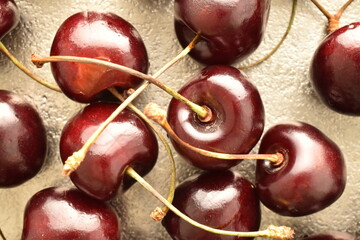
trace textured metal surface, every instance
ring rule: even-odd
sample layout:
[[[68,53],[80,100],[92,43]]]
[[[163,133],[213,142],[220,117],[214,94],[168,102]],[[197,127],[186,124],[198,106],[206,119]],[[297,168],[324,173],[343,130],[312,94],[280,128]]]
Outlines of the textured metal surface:
[[[309,216],[296,218],[280,217],[264,208],[262,226],[266,228],[267,224],[288,225],[295,229],[298,237],[326,230],[340,230],[360,234],[360,150],[359,143],[360,119],[338,114],[328,109],[318,99],[310,87],[308,71],[311,57],[318,44],[325,35],[326,19],[309,0],[299,2],[298,11],[293,29],[281,49],[270,59],[264,63],[245,72],[258,88],[262,96],[266,112],[266,129],[282,120],[300,120],[313,124],[324,132],[340,146],[347,160],[348,178],[346,190],[340,199],[330,207],[318,213]],[[126,19],[136,27],[144,39],[150,58],[150,73],[154,73],[168,60],[180,51],[173,28],[173,0],[64,0],[60,1],[50,0],[39,0],[33,1],[17,0],[22,17],[20,26],[3,39],[4,44],[23,62],[46,80],[53,81],[49,66],[39,70],[34,68],[29,61],[31,53],[47,55],[57,28],[68,16],[79,11],[88,10],[111,11]],[[81,105],[71,101],[61,94],[52,92],[32,81],[15,67],[5,56],[0,55],[0,88],[14,91],[23,95],[37,107],[46,123],[50,148],[48,158],[40,173],[33,179],[16,188],[0,190],[0,226],[9,240],[19,239],[21,235],[23,210],[28,199],[36,192],[46,187],[72,184],[67,178],[61,177],[61,165],[58,153],[58,143],[61,130],[66,121]],[[129,240],[142,239],[170,239],[160,224],[149,219],[148,214],[159,203],[137,183],[125,195],[117,197],[111,204],[116,207],[123,222],[123,239]],[[267,53],[279,40],[287,25],[292,0],[273,0],[267,33],[261,47],[245,63],[255,60]],[[161,79],[177,89],[191,76],[202,67],[190,58],[187,58],[162,75]],[[146,178],[152,184],[163,194],[166,194],[169,173],[166,155],[162,149],[157,166]],[[165,107],[171,98],[155,87],[151,86],[135,103],[141,108],[149,101],[158,103]],[[360,2],[354,1],[341,20],[341,25],[358,20],[360,8]],[[186,164],[176,156],[179,182],[198,171]],[[235,168],[253,180],[254,176],[254,163],[244,162]],[[345,1],[321,0],[325,7],[331,12],[336,12]]]

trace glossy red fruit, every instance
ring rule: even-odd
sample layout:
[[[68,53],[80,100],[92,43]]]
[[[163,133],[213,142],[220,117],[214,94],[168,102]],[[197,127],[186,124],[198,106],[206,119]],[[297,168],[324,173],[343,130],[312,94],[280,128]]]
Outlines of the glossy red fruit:
[[[276,125],[269,129],[262,138],[259,153],[275,153],[279,152],[283,154],[285,159],[282,164],[275,166],[267,161],[258,160],[256,170],[256,180],[257,190],[261,201],[266,207],[279,214],[289,216],[303,216],[317,212],[327,207],[337,200],[342,194],[344,190],[346,182],[346,168],[344,159],[339,147],[319,130],[313,126],[302,122],[291,122]]]
[[[213,113],[213,119],[209,122],[201,122],[196,114],[183,104],[173,98],[168,107],[168,120],[170,125],[180,138],[191,145],[204,149],[217,152],[228,153],[248,153],[255,145],[261,136],[264,126],[264,108],[258,91],[254,85],[248,81],[246,77],[237,69],[229,66],[221,65],[214,65],[205,68],[197,74],[184,86],[178,92],[190,100],[200,105],[205,105],[211,109]],[[209,157],[205,157],[180,145],[173,141],[174,147],[185,159],[196,167],[209,170],[226,169],[238,164],[241,161],[223,160]]]
[[[32,240],[36,239],[47,240],[88,240],[92,239],[111,240],[120,240],[120,222],[115,211],[105,203],[91,198],[76,189],[58,188],[53,187],[45,189],[35,194],[28,202],[25,208],[23,230],[21,240]]]
[[[115,196],[122,182],[124,191],[133,183],[131,178],[127,176],[123,176],[125,168],[130,165],[141,175],[145,175],[152,169],[156,162],[158,154],[158,146],[156,137],[148,125],[139,118],[136,114],[129,110],[125,109],[109,124],[105,130],[91,147],[83,162],[77,170],[70,175],[72,182],[81,190],[91,196],[100,200],[107,200]],[[117,108],[118,104],[104,103],[93,103],[84,108],[69,120],[63,129],[60,141],[60,152],[63,162],[76,151],[78,151],[106,118]]]
[[[13,29],[14,29],[19,22],[20,18],[20,14],[18,8],[16,4],[13,0],[4,0],[0,1],[0,40],[8,33]]]
[[[310,69],[310,73],[312,85],[322,101],[331,109],[340,113],[357,116],[360,116],[360,42],[360,22],[356,22],[341,28],[328,35],[321,43],[317,49],[313,57]]]
[[[132,25],[117,15],[110,13],[86,12],[80,12],[68,18],[59,28],[53,41],[50,54],[53,56],[64,55],[87,57],[99,59],[123,65],[142,72],[147,72],[149,63],[145,46],[139,34]],[[58,63],[51,63],[52,72],[57,83],[64,93],[70,98],[79,102],[91,102],[101,97],[105,89],[116,86],[123,89],[136,88],[143,81],[126,73],[117,71],[101,66],[97,66],[89,64],[57,62]]]
[[[190,53],[193,58],[201,63],[208,65],[217,64],[231,64],[247,57],[256,50],[262,40],[267,23],[271,0],[236,0],[220,1],[198,0],[175,0],[175,28],[177,37],[181,45],[184,47],[188,45],[198,32],[201,34],[201,39]]]
[[[21,184],[35,176],[39,171],[45,160],[47,149],[46,131],[40,116],[31,104],[17,94],[4,90],[0,90],[0,187],[13,187]]]
[[[218,171],[216,172],[209,172],[194,176],[186,180],[176,188],[173,204],[182,212],[194,220],[211,227],[225,230],[238,231],[258,231],[261,219],[260,204],[254,186],[245,178],[236,172],[230,171]],[[178,217],[170,211],[165,217],[162,222],[172,239],[181,240],[203,240],[207,239],[218,240],[232,240],[249,239],[230,236],[225,236],[207,232],[191,225]]]
[[[327,232],[316,234],[302,239],[305,240],[357,240],[356,236],[346,233],[342,232],[330,231],[331,232]]]

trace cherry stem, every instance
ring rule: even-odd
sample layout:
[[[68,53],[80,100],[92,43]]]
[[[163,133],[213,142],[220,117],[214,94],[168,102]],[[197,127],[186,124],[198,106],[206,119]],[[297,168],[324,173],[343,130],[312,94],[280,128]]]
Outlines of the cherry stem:
[[[347,8],[353,1],[354,0],[349,0],[338,10],[339,11],[335,14],[336,18],[340,19],[343,13]]]
[[[173,201],[176,184],[176,172],[175,161],[170,147],[166,139],[158,129],[148,117],[140,110],[137,107],[130,103],[128,107],[144,120],[153,130],[157,135],[163,144],[167,152],[170,162],[171,175],[170,178],[170,185],[168,194],[167,199],[168,203]],[[163,208],[156,208],[150,215],[153,220],[157,221],[161,221],[162,219],[167,213],[169,209],[165,206],[161,207]],[[118,91],[114,88],[109,88],[108,90],[116,97],[121,101],[124,102],[125,100]]]
[[[81,149],[73,153],[65,162],[62,172],[63,176],[68,176],[78,168],[92,145],[104,130],[110,122],[114,120],[118,114],[130,104],[151,82],[147,82],[143,84],[127,98],[123,101],[115,111],[106,119],[90,137],[82,147]],[[189,45],[189,47],[185,48],[180,54],[166,64],[158,71],[154,75],[156,78],[168,69],[182,58],[195,46],[196,42],[199,37],[197,35]],[[108,62],[103,61],[101,62],[108,63],[104,65],[110,64],[119,67],[124,68],[128,70],[136,72],[136,76],[141,77],[137,75],[139,75],[154,79],[154,78],[142,73],[126,67]],[[86,58],[86,64],[88,60],[98,60],[96,59]],[[57,57],[47,57],[52,59]],[[43,62],[39,65],[42,66]],[[38,63],[35,64],[38,66]],[[77,59],[77,57],[74,58]]]
[[[129,74],[146,80],[152,83],[162,89],[176,99],[187,105],[191,109],[197,114],[198,114],[200,118],[206,118],[208,111],[204,108],[190,101],[174,90],[160,81],[155,78],[133,69],[129,68],[125,66],[109,62],[102,60],[82,57],[66,56],[59,56],[41,57],[32,55],[32,61],[36,66],[41,67],[44,63],[51,62],[74,62],[92,64],[103,66],[120,71],[125,72]]]
[[[328,27],[327,31],[330,33],[338,29],[339,27],[339,21],[343,13],[346,9],[353,1],[354,0],[348,0],[338,11],[335,15],[333,15],[326,10],[317,0],[311,0],[314,5],[325,15],[328,20]]]
[[[62,171],[63,176],[68,176],[78,168],[84,159],[87,153],[92,145],[97,139],[104,130],[120,113],[123,109],[136,98],[137,94],[134,93],[127,98],[105,121],[101,123],[99,127],[96,130],[85,143],[79,151],[74,152],[71,156],[67,158],[63,167],[63,173]]]
[[[153,103],[149,103],[144,110],[145,115],[149,118],[156,122],[167,132],[170,137],[178,143],[187,148],[200,154],[208,157],[212,157],[220,159],[229,160],[251,159],[258,160],[266,160],[272,162],[274,166],[278,166],[283,163],[284,159],[284,155],[280,153],[270,154],[234,154],[213,152],[195,147],[185,142],[181,139],[178,136],[173,130],[166,119],[166,112],[160,108],[157,104]]]
[[[2,239],[2,240],[6,240],[6,238],[1,229],[0,227],[0,235]]]
[[[270,58],[273,54],[277,52],[277,51],[283,43],[287,37],[289,33],[294,22],[295,17],[296,13],[297,5],[298,1],[297,0],[293,0],[291,16],[286,30],[284,34],[276,46],[266,55],[262,58],[253,63],[252,63],[248,65],[239,67],[240,70],[248,69],[255,66],[260,64]]]
[[[11,54],[11,53],[5,46],[1,41],[0,43],[0,51],[6,55],[19,69],[34,80],[46,87],[52,90],[59,92],[61,92],[60,88],[45,81],[40,78],[33,73],[21,63],[18,60],[15,56]]]
[[[240,232],[217,229],[210,227],[195,221],[184,214],[171,204],[148,183],[138,174],[137,174],[135,170],[128,166],[125,173],[127,174],[138,182],[147,190],[152,194],[165,205],[175,214],[187,222],[191,224],[196,227],[200,228],[204,230],[212,233],[231,236],[246,237],[264,237],[282,239],[286,239],[293,238],[294,232],[291,228],[283,226],[277,227],[279,226],[269,226],[266,230],[251,232]]]

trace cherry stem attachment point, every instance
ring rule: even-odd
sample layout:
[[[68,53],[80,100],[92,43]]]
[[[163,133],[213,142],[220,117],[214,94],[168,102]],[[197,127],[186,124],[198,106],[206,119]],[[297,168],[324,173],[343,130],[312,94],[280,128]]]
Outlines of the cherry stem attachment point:
[[[170,162],[170,168],[171,172],[170,181],[170,185],[168,193],[167,200],[168,202],[172,202],[174,197],[174,194],[176,186],[176,172],[175,161],[170,147],[166,139],[150,119],[140,110],[137,107],[130,103],[127,107],[129,108],[133,111],[145,121],[153,130],[157,135],[163,144],[167,152]],[[161,207],[163,208],[158,207],[150,214],[151,218],[156,221],[161,221],[162,219],[167,213],[169,209],[165,206]],[[114,88],[109,88],[108,90],[117,98],[121,101],[124,102],[125,100],[118,91]]]
[[[138,174],[137,174],[135,170],[130,167],[127,167],[126,172],[129,176],[136,180],[139,183],[147,190],[152,194],[178,216],[187,222],[191,224],[196,227],[203,229],[203,230],[217,234],[232,236],[245,237],[264,237],[280,239],[288,239],[293,238],[294,232],[291,228],[284,226],[279,226],[281,227],[271,225],[265,230],[253,232],[242,232],[230,231],[212,228],[210,227],[195,221],[184,214],[175,207],[164,198],[148,183]]]
[[[276,46],[266,55],[262,58],[251,64],[239,67],[240,70],[248,69],[258,65],[270,58],[271,56],[277,52],[277,51],[281,46],[287,37],[289,33],[294,22],[294,20],[295,18],[298,0],[293,0],[292,9],[290,19],[288,23],[288,25],[285,32],[280,40]]]
[[[40,78],[33,73],[21,63],[19,61],[15,56],[11,54],[11,53],[5,46],[1,41],[0,44],[0,51],[6,55],[11,61],[11,62],[27,75],[34,80],[44,86],[50,89],[58,92],[62,92],[60,89],[60,88],[45,81]]]
[[[278,166],[282,164],[284,160],[284,156],[280,153],[270,154],[234,154],[214,152],[198,148],[191,145],[187,143],[180,139],[170,126],[166,118],[166,112],[160,108],[156,103],[150,103],[145,107],[144,112],[146,116],[159,124],[168,134],[173,140],[180,144],[189,149],[205,156],[210,157],[227,160],[253,159],[256,160],[266,160],[272,162],[273,166]]]
[[[339,27],[339,21],[343,13],[346,9],[353,1],[354,0],[348,0],[338,11],[335,15],[333,15],[326,10],[317,0],[311,0],[314,5],[325,15],[328,20],[328,27],[327,31],[330,33],[338,29]]]

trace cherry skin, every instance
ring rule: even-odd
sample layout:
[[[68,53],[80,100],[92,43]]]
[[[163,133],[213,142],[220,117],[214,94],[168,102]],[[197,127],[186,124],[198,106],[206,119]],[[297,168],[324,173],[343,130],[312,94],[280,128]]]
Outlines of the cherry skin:
[[[18,8],[16,4],[13,0],[2,0],[4,1],[0,1],[0,40],[8,33],[13,29],[16,27],[19,22],[20,18],[20,14]]]
[[[331,232],[327,232],[316,234],[302,239],[305,240],[356,240],[357,238],[353,235],[347,233],[332,231]]]
[[[313,57],[310,69],[310,73],[312,85],[322,101],[331,109],[339,113],[357,116],[360,116],[360,59],[359,55],[360,41],[360,22],[356,22],[338,29],[327,36],[321,43],[317,49]]]
[[[268,18],[270,7],[270,0],[249,0],[245,1],[241,0],[221,1],[197,0],[175,0],[175,29],[177,37],[181,45],[185,47],[190,43],[197,33],[200,33],[201,39],[190,53],[193,58],[201,63],[208,65],[217,64],[231,64],[237,61],[242,60],[254,52],[261,42],[264,34]]]
[[[76,189],[60,188],[52,187],[40,191],[33,196],[27,203],[24,214],[24,220],[22,236],[21,240],[31,240],[36,239],[47,240],[51,240],[55,239],[60,240],[86,240],[90,239],[113,240],[120,240],[120,222],[115,211],[107,204],[89,197],[83,193]]]
[[[259,153],[274,153],[278,152],[283,154],[285,160],[279,165],[275,166],[267,161],[259,160],[256,167],[256,184],[260,200],[264,205],[273,211],[281,215],[290,216],[303,216],[317,212],[327,207],[337,200],[342,195],[346,182],[346,168],[343,156],[338,146],[318,129],[308,124],[301,122],[291,122],[276,125],[269,129],[263,136],[260,146]]]
[[[40,116],[31,104],[17,94],[4,90],[0,90],[0,110],[1,114],[0,119],[0,187],[4,188],[17,186],[34,177],[40,170],[45,160],[47,149],[46,131]]]
[[[197,74],[184,86],[179,91],[180,94],[199,105],[205,105],[210,108],[213,114],[213,119],[208,122],[201,122],[196,114],[183,104],[174,99],[170,103],[168,109],[168,121],[171,127],[178,136],[186,142],[196,147],[212,151],[226,153],[248,153],[258,141],[261,136],[264,126],[264,108],[258,91],[254,85],[248,81],[246,77],[237,69],[229,66],[221,65],[214,65],[205,68]],[[241,160],[223,160],[210,157],[205,157],[172,141],[175,148],[188,162],[199,168],[208,170],[225,169],[229,168],[238,164]]]
[[[146,73],[148,69],[148,58],[146,49],[140,35],[132,25],[123,19],[116,15],[111,13],[85,12],[80,12],[69,17],[59,28],[53,41],[50,55],[55,56],[64,55],[95,58],[108,61],[126,66],[139,71]],[[89,64],[62,62],[51,63],[52,72],[57,83],[63,92],[70,98],[76,101],[86,103],[91,102],[102,97],[104,90],[110,87],[119,87],[123,89],[134,88],[141,84],[143,80],[122,72],[112,70],[102,66],[97,66]]]
[[[129,110],[124,109],[108,126],[91,147],[84,160],[76,171],[70,175],[71,180],[80,190],[97,199],[102,200],[108,200],[115,196],[121,184],[123,183],[122,189],[125,190],[134,182],[129,176],[123,176],[124,171],[127,166],[131,166],[141,175],[145,175],[152,169],[156,162],[158,154],[158,146],[156,137],[150,128],[134,113]],[[67,123],[63,129],[60,141],[60,151],[61,159],[65,162],[67,158],[80,149],[102,122],[117,108],[118,104],[106,103],[92,103],[73,116]]]
[[[254,186],[237,172],[226,170],[227,171],[207,172],[191,177],[183,182],[176,188],[173,205],[191,218],[205,225],[224,230],[241,231],[258,231],[261,219],[260,204]],[[161,222],[172,238],[178,240],[203,240],[207,239],[218,240],[232,240],[249,239],[230,236],[220,235],[208,232],[193,226],[181,219],[170,211]]]

